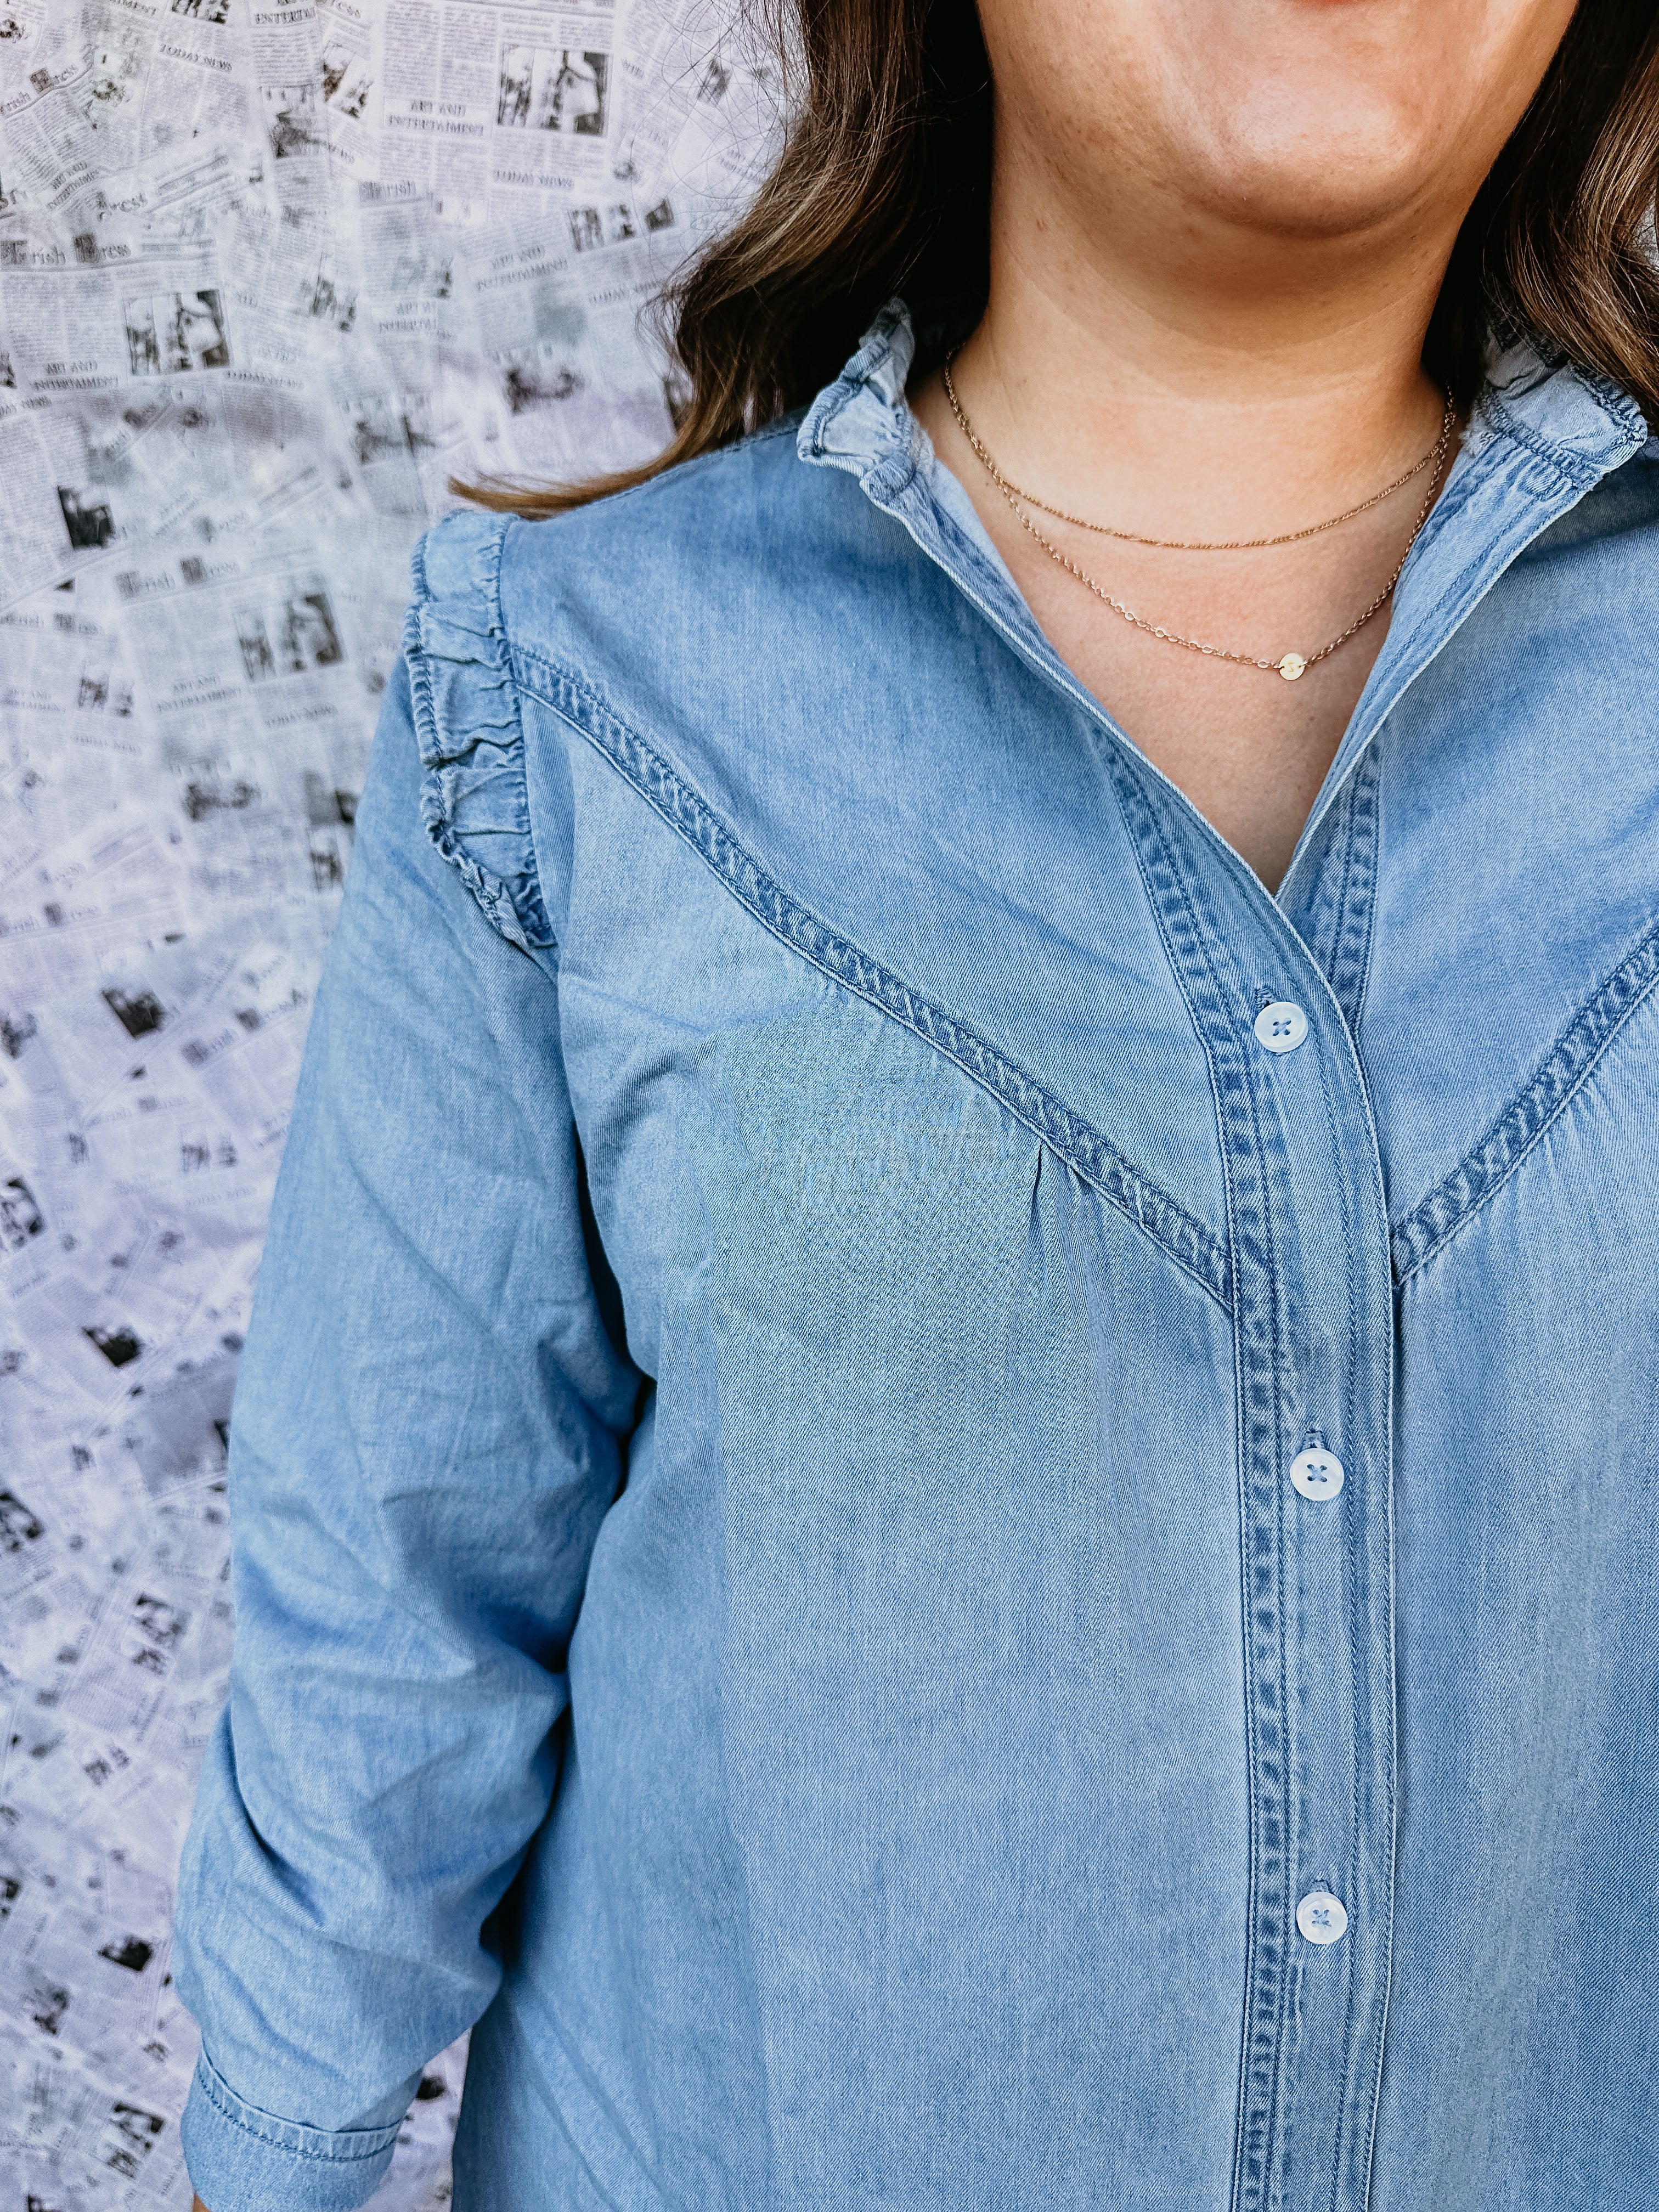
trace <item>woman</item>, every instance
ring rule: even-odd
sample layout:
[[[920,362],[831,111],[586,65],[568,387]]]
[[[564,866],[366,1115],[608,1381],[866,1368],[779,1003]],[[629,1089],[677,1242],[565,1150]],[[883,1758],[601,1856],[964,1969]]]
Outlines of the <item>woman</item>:
[[[456,2202],[493,2208],[1044,2207],[1553,2212],[1650,2203],[1658,2182],[1659,1548],[1651,1431],[1659,1328],[1659,777],[1656,283],[1645,255],[1659,128],[1652,7],[1444,0],[991,0],[893,6],[822,0],[804,10],[805,112],[758,205],[688,281],[678,330],[696,394],[672,454],[631,482],[513,501],[538,521],[463,514],[428,538],[300,1097],[234,1425],[238,1660],[185,1859],[179,1976],[204,2039],[185,2146],[211,2212],[353,2206],[379,2179],[422,2062],[474,2021]]]

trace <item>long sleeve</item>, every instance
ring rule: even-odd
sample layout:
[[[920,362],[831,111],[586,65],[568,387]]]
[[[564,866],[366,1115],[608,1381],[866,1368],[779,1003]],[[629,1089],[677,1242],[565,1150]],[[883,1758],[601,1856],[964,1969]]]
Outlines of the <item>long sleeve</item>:
[[[347,2212],[379,2182],[422,2063],[478,2018],[500,1979],[485,1927],[549,1808],[556,1783],[565,1657],[597,1529],[615,1495],[640,1377],[612,1343],[589,1267],[575,1136],[559,1059],[556,967],[534,876],[510,678],[464,665],[453,667],[412,651],[389,691],[361,811],[349,887],[316,1008],[231,1426],[230,1490],[236,1632],[230,1697],[210,1752],[182,1866],[175,1973],[204,2040],[184,2130],[191,2179],[213,2212]],[[481,728],[446,748],[445,729],[471,696]],[[474,523],[451,539],[467,558],[489,545]],[[492,872],[516,839],[517,872]]]

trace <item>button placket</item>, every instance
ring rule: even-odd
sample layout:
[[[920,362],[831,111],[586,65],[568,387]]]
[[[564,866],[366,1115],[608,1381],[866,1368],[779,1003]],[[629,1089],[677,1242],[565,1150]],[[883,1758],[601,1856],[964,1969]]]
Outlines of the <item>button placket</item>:
[[[1315,1426],[1281,1443],[1277,1488],[1282,1557],[1284,1750],[1290,1784],[1284,1796],[1285,1986],[1295,1990],[1281,2033],[1273,2117],[1255,2141],[1272,2147],[1260,2166],[1246,2154],[1237,2206],[1267,2212],[1291,2109],[1299,2134],[1326,2130],[1350,2212],[1364,2207],[1364,2160],[1342,2120],[1360,2083],[1352,2037],[1358,2021],[1380,2033],[1388,1944],[1388,1901],[1378,1887],[1392,1855],[1363,1805],[1385,1812],[1386,1778],[1364,1770],[1383,1743],[1377,1713],[1366,1714],[1367,1668],[1355,1644],[1354,1560],[1375,1531],[1349,1532],[1349,1508],[1374,1521],[1376,1504]],[[1366,1386],[1363,1367],[1340,1379],[1352,1311],[1347,1286],[1357,1224],[1376,1231],[1376,1290],[1390,1299],[1381,1193],[1363,1180],[1371,1156],[1352,1160],[1337,1134],[1341,1104],[1354,1105],[1352,1056],[1310,1019],[1306,1003],[1279,994],[1256,1009],[1245,1045],[1256,1066],[1268,1255],[1279,1275],[1283,1332],[1274,1367],[1285,1418],[1306,1391],[1336,1431],[1354,1434],[1356,1454],[1386,1440],[1387,1390],[1379,1389],[1366,1415],[1352,1394]]]
[[[1211,1057],[1234,1293],[1250,1899],[1232,2212],[1363,2212],[1388,1979],[1394,1792],[1389,1494],[1394,1304],[1383,1194],[1363,1079],[1340,1016],[1302,945],[1249,885],[1207,869],[1176,811],[1115,751],[1109,763],[1190,1008]],[[1341,1438],[1349,1461],[1341,1504],[1298,1494],[1291,1465],[1323,1443],[1310,1414]],[[1256,985],[1265,973],[1280,987],[1265,1003]],[[1304,1934],[1297,1911],[1308,1899],[1316,1930]]]
[[[1355,1652],[1354,1546],[1347,1527],[1347,1469],[1316,1427],[1279,1436],[1273,1509],[1261,1489],[1257,1584],[1263,1591],[1270,1510],[1283,1564],[1280,1583],[1282,1729],[1261,1740],[1285,1762],[1279,1923],[1289,1942],[1260,1995],[1285,1993],[1273,2078],[1264,2066],[1257,2078],[1272,2101],[1247,2111],[1237,2212],[1289,2205],[1280,2163],[1291,2110],[1297,2134],[1328,2144],[1351,2212],[1363,2206],[1364,2162],[1344,2122],[1361,2080],[1352,2038],[1357,2020],[1380,2031],[1389,1919],[1375,1878],[1390,1855],[1376,1850],[1361,1803],[1385,1809],[1387,1780],[1359,1771],[1383,1743],[1374,1714],[1362,1717],[1364,1670]],[[1286,1429],[1310,1392],[1320,1413],[1364,1452],[1389,1402],[1383,1373],[1348,1367],[1353,1310],[1347,1286],[1357,1224],[1374,1231],[1376,1312],[1392,1311],[1380,1187],[1367,1187],[1370,1152],[1352,1158],[1339,1138],[1342,1106],[1355,1107],[1352,1057],[1322,1028],[1317,1038],[1305,1004],[1281,994],[1258,1006],[1243,1048],[1255,1068],[1263,1258],[1275,1279],[1263,1284],[1264,1307],[1278,1306],[1273,1391]],[[1368,1417],[1354,1394],[1376,1382]],[[1263,1814],[1274,1808],[1273,1792],[1262,1790]],[[1362,1489],[1357,1510],[1375,1510]]]

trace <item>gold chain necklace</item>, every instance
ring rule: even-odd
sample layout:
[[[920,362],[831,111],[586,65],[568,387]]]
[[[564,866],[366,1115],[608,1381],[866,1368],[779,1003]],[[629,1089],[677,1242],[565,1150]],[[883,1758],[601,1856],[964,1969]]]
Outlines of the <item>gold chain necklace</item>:
[[[1281,537],[1242,541],[1168,541],[1140,537],[1073,517],[1039,501],[1008,480],[975,431],[960,403],[951,373],[954,354],[945,362],[942,378],[953,414],[973,452],[1024,530],[1055,562],[1131,625],[1150,635],[1205,656],[1279,674],[1285,681],[1296,681],[1311,666],[1333,654],[1369,623],[1389,600],[1432,506],[1455,421],[1455,403],[1448,390],[1438,437],[1427,456],[1391,485],[1331,520]],[[1370,509],[1427,468],[1431,470],[1430,485],[1398,563],[1380,592],[1344,631],[1307,656],[1289,651],[1275,661],[1202,641],[1142,618],[1072,560],[1044,535],[1019,503],[1023,501],[1062,520],[1129,542],[1176,550],[1208,551],[1249,550],[1293,543],[1320,533]]]

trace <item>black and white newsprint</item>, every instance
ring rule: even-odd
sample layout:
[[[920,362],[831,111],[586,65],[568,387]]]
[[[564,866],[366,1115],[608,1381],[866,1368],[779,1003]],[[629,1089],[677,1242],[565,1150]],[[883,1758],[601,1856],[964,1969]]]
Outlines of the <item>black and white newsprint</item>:
[[[222,1697],[230,1641],[224,1465],[230,1395],[311,1000],[350,858],[356,795],[400,626],[412,540],[451,504],[450,476],[550,479],[641,460],[667,441],[678,387],[641,303],[754,185],[782,127],[779,72],[745,43],[726,0],[0,0],[0,2198],[20,2212],[187,2210],[177,2129],[196,2049],[168,1976],[172,1885],[200,1756]],[[428,2069],[377,2208],[443,2204],[464,2051]]]

